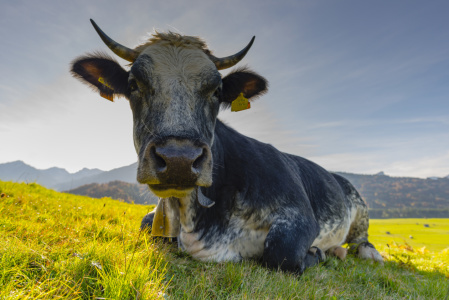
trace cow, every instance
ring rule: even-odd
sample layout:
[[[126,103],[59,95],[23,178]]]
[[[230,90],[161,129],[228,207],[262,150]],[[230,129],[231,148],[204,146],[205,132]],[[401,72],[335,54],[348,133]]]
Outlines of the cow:
[[[92,24],[102,40],[116,55],[130,62],[129,71],[123,68],[111,57],[102,53],[87,54],[77,58],[71,64],[71,73],[109,100],[122,96],[128,99],[132,111],[134,144],[138,157],[137,181],[147,186],[160,199],[156,209],[143,219],[142,227],[150,226],[154,236],[177,237],[178,247],[198,260],[220,262],[256,259],[269,268],[302,274],[306,268],[324,261],[326,252],[344,259],[347,251],[340,246],[346,243],[352,245],[349,252],[364,258],[382,262],[382,257],[368,240],[369,217],[366,204],[353,186],[345,178],[329,172],[305,158],[281,152],[274,147],[241,134],[217,118],[220,109],[229,109],[237,98],[252,101],[267,91],[268,83],[265,78],[247,68],[237,68],[223,78],[219,71],[235,66],[248,52],[254,41],[254,36],[245,48],[233,55],[221,58],[214,56],[201,38],[170,32],[155,32],[147,42],[133,49],[119,44],[108,36],[91,20]]]

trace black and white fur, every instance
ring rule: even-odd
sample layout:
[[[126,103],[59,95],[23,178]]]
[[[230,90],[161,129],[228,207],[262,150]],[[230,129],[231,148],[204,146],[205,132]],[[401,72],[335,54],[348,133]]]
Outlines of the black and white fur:
[[[280,152],[272,146],[244,136],[218,120],[215,130],[215,141],[211,152],[214,158],[213,183],[211,187],[202,189],[203,194],[214,200],[216,204],[210,208],[203,208],[195,200],[197,195],[193,192],[190,197],[179,199],[181,206],[181,233],[178,239],[179,246],[194,258],[204,261],[238,261],[249,258],[261,259],[270,267],[302,272],[307,265],[302,263],[307,257],[309,248],[314,246],[325,252],[346,243],[360,245],[358,252],[359,257],[383,261],[380,255],[371,244],[367,243],[369,219],[366,205],[353,186],[345,179],[339,175],[330,173],[312,162],[300,157]],[[152,215],[151,213],[142,221],[142,227],[151,226]],[[318,260],[311,260],[315,264]]]

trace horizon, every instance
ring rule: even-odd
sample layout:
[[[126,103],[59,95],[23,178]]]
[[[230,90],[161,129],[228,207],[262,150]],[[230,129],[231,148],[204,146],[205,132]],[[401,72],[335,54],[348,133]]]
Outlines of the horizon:
[[[24,161],[20,160],[15,160],[17,161],[13,161],[2,163],[0,163],[0,166],[4,164],[16,163],[19,162],[36,169],[36,170],[43,171],[48,170],[53,168],[62,169],[66,171],[70,174],[74,174],[84,170],[98,170],[103,172],[107,172],[120,168],[127,167],[138,162],[136,162],[126,165],[115,167],[111,169],[105,169],[107,170],[96,168],[90,168],[84,167],[80,169],[74,171],[70,171],[64,168],[58,166],[54,166],[46,168],[38,168]],[[358,173],[348,172],[336,170],[328,170],[329,172],[336,173],[345,173],[357,175],[363,175],[370,176],[381,175],[389,177],[401,178],[399,177],[408,178],[431,179],[436,178],[443,179],[448,178],[449,180],[449,174],[445,176],[437,177],[439,176],[430,176],[425,178],[409,176],[393,176],[384,172],[382,170],[376,173],[370,174],[362,173]]]
[[[299,155],[316,163],[328,170],[358,174],[375,174],[381,172],[393,177],[445,177],[449,175],[449,41],[448,1],[399,1],[392,3],[363,3],[355,0],[334,2],[292,1],[204,1],[196,0],[188,3],[178,0],[168,3],[138,0],[129,2],[110,1],[107,6],[85,0],[69,3],[25,0],[0,4],[1,39],[0,82],[0,139],[3,145],[0,164],[20,160],[39,169],[58,167],[73,173],[83,168],[109,170],[129,165],[137,161],[132,138],[132,117],[127,101],[121,97],[112,104],[69,75],[69,64],[75,58],[88,52],[99,51],[113,55],[100,39],[89,22],[90,17],[113,39],[130,47],[143,43],[152,30],[173,31],[202,37],[216,56],[226,56],[239,50],[255,35],[255,43],[238,67],[247,66],[268,79],[270,86],[268,93],[252,103],[250,110],[235,113],[221,111],[219,118],[241,133],[274,146],[281,151]],[[125,68],[127,63],[115,57]]]

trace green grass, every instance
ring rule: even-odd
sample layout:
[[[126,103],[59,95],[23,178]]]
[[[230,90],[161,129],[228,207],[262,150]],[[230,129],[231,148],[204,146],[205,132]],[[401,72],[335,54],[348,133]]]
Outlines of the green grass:
[[[429,250],[434,251],[440,251],[449,248],[449,219],[372,219],[370,222],[369,234],[371,242],[378,244],[385,244],[395,242],[401,244],[407,243],[414,248],[420,248],[425,247]],[[426,223],[430,227],[423,227]]]
[[[141,218],[150,210],[149,206],[128,204],[106,198],[100,199],[71,195],[48,190],[36,184],[20,184],[0,181],[0,193],[4,194],[0,201],[0,299],[233,299],[444,299],[449,290],[449,250],[440,251],[441,247],[437,245],[442,238],[438,234],[434,241],[421,239],[418,232],[412,234],[417,243],[426,243],[427,249],[413,247],[401,241],[393,243],[381,236],[388,224],[386,220],[373,220],[371,231],[374,242],[387,260],[384,266],[350,257],[344,261],[330,258],[318,266],[309,269],[300,277],[291,274],[267,270],[254,261],[246,261],[242,263],[202,263],[195,261],[172,245],[153,240],[146,234],[138,231]],[[436,227],[445,225],[444,220],[425,220]]]

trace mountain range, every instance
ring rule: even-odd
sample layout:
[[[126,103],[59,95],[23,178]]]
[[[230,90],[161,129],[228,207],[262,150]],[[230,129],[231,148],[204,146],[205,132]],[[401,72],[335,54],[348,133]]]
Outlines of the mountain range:
[[[149,192],[147,186],[136,182],[137,163],[107,171],[86,168],[76,173],[70,173],[63,169],[55,167],[43,170],[39,170],[20,161],[0,164],[0,181],[34,182],[56,190],[98,198],[109,197],[129,202],[144,203],[152,204],[157,202],[157,198]],[[372,175],[364,175],[340,172],[336,172],[349,180],[356,188],[372,210],[401,209],[426,210],[430,209],[443,210],[449,210],[449,176],[442,178],[432,177],[425,179],[406,177],[389,177],[382,172]]]
[[[103,171],[98,169],[89,169],[85,168],[75,173],[70,173],[64,169],[55,167],[43,170],[35,168],[21,161],[15,161],[8,163],[0,164],[0,180],[6,181],[23,182],[35,182],[44,186],[58,191],[62,191],[76,188],[86,184],[97,183],[105,183],[117,180],[132,183],[137,183],[136,179],[137,169],[137,163],[107,171]]]

